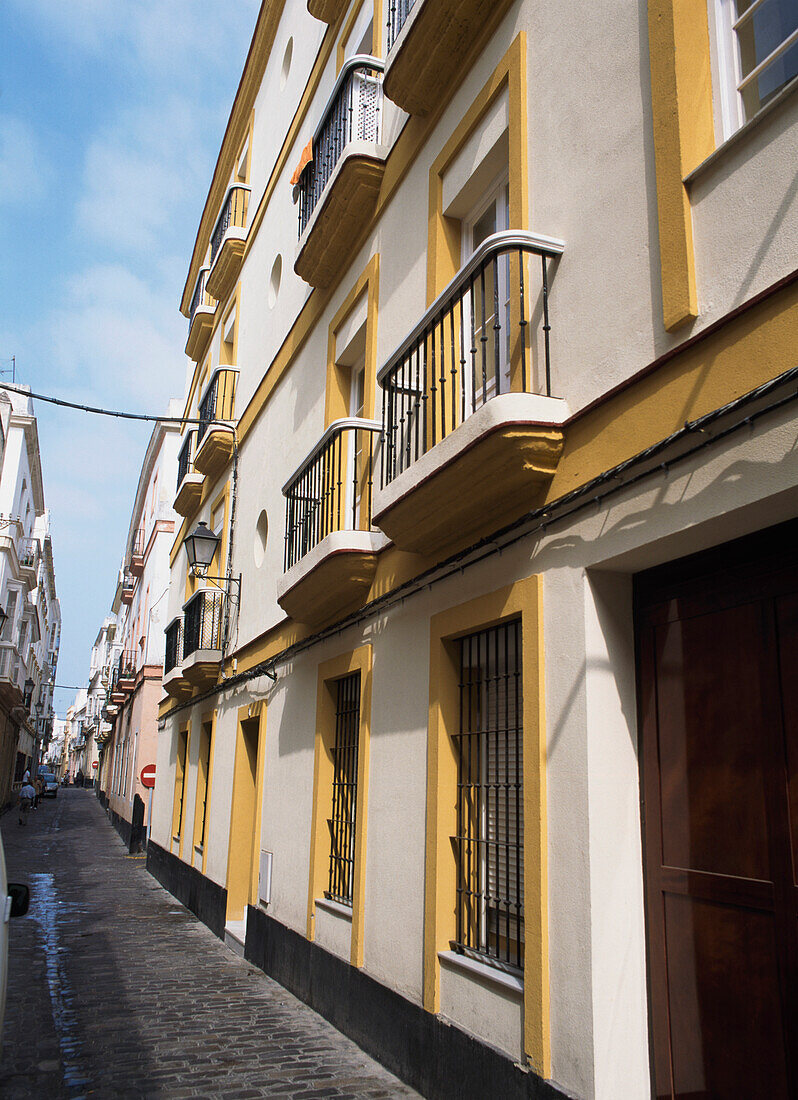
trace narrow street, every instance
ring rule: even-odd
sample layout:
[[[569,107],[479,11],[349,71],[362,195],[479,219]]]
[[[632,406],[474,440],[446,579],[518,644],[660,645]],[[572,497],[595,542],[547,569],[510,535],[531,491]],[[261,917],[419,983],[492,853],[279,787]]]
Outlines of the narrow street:
[[[12,810],[0,820],[10,881],[27,882],[31,888],[30,914],[11,923],[8,991],[0,1079],[0,1094],[7,1100],[24,1097],[329,1097],[408,1097],[417,1095],[275,982],[234,954],[150,877],[142,857],[130,857],[91,791],[68,789],[30,814],[28,827],[20,827]]]

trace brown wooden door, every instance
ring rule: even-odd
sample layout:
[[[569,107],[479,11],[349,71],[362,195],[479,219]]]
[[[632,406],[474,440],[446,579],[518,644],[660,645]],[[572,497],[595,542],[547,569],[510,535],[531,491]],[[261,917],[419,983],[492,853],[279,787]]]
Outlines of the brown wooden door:
[[[775,1099],[797,1096],[798,1030],[796,1026],[798,872],[798,558],[786,562],[782,528],[770,539],[760,537],[641,576],[635,584],[652,1052],[657,1097]]]

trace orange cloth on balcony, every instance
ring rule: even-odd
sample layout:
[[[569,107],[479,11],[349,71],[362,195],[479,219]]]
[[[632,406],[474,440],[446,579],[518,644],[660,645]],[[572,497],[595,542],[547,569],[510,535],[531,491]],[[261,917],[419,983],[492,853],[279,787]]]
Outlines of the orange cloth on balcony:
[[[291,185],[297,185],[304,169],[313,159],[313,139],[311,139],[303,150],[298,164],[290,180]]]

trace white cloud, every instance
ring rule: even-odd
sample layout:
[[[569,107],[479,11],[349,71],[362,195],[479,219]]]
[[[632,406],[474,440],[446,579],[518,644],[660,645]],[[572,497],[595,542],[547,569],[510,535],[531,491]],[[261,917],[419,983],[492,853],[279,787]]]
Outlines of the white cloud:
[[[43,151],[31,127],[18,119],[7,115],[0,115],[0,204],[30,202],[39,198],[43,195],[50,172],[49,166]]]

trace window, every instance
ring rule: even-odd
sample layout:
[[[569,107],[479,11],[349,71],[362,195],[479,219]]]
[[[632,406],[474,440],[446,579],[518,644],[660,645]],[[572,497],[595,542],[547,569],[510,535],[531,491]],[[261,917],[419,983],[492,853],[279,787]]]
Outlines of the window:
[[[18,595],[17,590],[9,590],[7,598],[6,613],[6,620],[3,628],[2,635],[5,640],[10,639],[13,635],[13,631]]]
[[[183,816],[183,809],[185,790],[187,755],[188,730],[178,733],[175,776],[172,833],[174,839],[179,840],[181,836]]]
[[[202,724],[198,764],[197,791],[197,807],[195,819],[195,837],[194,842],[196,847],[204,849],[206,837],[210,766],[213,725],[211,721],[207,721]]]
[[[510,391],[510,345],[509,254],[504,254],[486,267],[483,274],[472,283],[470,294],[463,299],[466,354],[471,362],[465,373],[466,403],[480,404],[497,393]],[[509,183],[506,176],[494,184],[463,222],[462,243],[462,263],[466,263],[487,238],[498,232],[509,229]]]
[[[327,898],[351,906],[353,894],[360,711],[360,673],[356,672],[337,681],[334,743],[332,748],[333,770],[331,817],[328,821],[330,833],[330,849],[328,887],[324,894]]]
[[[787,83],[798,75],[798,6],[794,0],[714,0],[714,14],[718,47],[717,56],[723,136],[727,137],[752,117],[774,97]]]
[[[457,865],[456,938],[452,946],[458,953],[474,955],[506,967],[523,970],[524,958],[523,862],[523,712],[521,666],[521,620],[516,620],[463,637],[459,643],[459,728],[455,736],[458,765],[457,794],[457,834],[454,839]]]

